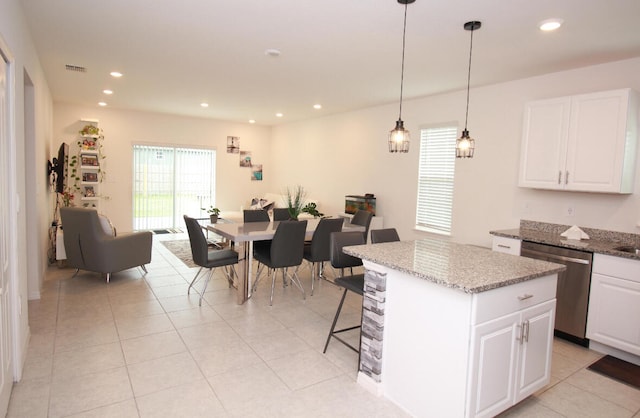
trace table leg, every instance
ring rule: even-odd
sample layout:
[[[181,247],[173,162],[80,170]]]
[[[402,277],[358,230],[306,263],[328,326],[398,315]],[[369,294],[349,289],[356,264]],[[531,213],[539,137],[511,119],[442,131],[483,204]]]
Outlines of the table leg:
[[[248,245],[248,251],[245,255],[247,262],[247,294],[246,292],[247,299],[251,297],[252,293],[251,279],[253,274],[253,254],[254,242],[249,240]]]
[[[243,304],[247,300],[248,296],[248,263],[247,265],[248,257],[248,252],[249,246],[247,242],[239,244],[242,246],[242,251],[239,251],[241,259],[239,261],[237,267],[238,282],[237,285],[237,294],[236,301],[238,305]]]

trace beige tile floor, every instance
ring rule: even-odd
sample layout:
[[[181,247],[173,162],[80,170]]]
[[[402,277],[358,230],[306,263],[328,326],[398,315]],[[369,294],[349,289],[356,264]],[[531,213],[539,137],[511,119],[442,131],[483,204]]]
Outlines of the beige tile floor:
[[[156,241],[166,239],[186,239],[185,234],[155,235],[152,262],[145,277],[138,268],[115,274],[108,285],[95,274],[83,273],[73,278],[71,269],[49,268],[40,300],[29,302],[30,341],[22,381],[14,385],[7,417],[381,417],[406,417],[399,408],[368,393],[355,382],[357,355],[337,342],[331,343],[326,354],[321,353],[341,292],[329,282],[320,282],[313,297],[306,299],[293,287],[276,286],[273,307],[268,306],[269,284],[264,281],[253,298],[241,306],[235,305],[235,295],[221,275],[215,274],[200,308],[195,294],[187,295],[187,284],[195,273]],[[553,377],[549,386],[502,415],[507,416],[570,417],[640,417],[640,391],[616,382],[585,369],[599,354],[557,339],[554,344]],[[342,320],[346,325],[358,320],[360,299],[349,297]],[[304,269],[301,275],[305,288],[309,288],[309,269]]]

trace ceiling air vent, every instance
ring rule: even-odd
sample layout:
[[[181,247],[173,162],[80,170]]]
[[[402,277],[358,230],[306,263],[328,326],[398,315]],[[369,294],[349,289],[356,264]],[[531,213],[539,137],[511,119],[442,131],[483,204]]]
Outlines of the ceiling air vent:
[[[86,68],[81,66],[72,65],[66,64],[68,65],[65,65],[66,70],[71,71],[84,73],[88,72]]]

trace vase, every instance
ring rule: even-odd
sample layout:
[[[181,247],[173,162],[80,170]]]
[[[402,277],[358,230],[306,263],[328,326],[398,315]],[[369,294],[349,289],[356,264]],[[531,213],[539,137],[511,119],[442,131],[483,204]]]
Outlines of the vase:
[[[218,215],[210,215],[210,222],[213,224],[217,223],[218,217]]]

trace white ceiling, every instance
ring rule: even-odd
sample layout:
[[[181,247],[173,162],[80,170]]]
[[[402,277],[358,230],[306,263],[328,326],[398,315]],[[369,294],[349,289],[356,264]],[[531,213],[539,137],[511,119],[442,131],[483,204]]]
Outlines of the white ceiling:
[[[244,122],[254,118],[258,124],[270,125],[399,101],[403,8],[396,0],[84,0],[23,0],[22,3],[54,100],[93,106],[104,99],[111,108],[133,109]],[[640,0],[418,0],[408,6],[404,90],[405,99],[466,88],[470,34],[462,25],[469,20],[482,20],[482,28],[474,34],[471,86],[478,86],[610,61],[640,56]],[[543,33],[537,29],[538,22],[551,17],[564,18],[564,25],[554,33]],[[86,67],[87,73],[67,72],[65,64]],[[277,59],[264,54],[269,47],[282,51]],[[125,74],[121,79],[114,79],[108,74],[115,69]],[[101,93],[106,87],[115,91],[111,97]],[[314,103],[322,103],[323,110],[313,110]],[[207,109],[200,107],[201,101],[210,103]],[[285,117],[275,118],[276,112],[282,112]]]

